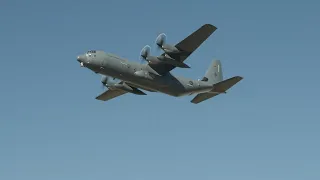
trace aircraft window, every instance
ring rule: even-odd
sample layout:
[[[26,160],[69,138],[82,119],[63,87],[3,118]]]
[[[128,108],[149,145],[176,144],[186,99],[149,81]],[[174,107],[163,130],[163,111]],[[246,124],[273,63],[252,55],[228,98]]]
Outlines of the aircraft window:
[[[96,50],[91,50],[87,52],[87,54],[94,53],[96,53]]]

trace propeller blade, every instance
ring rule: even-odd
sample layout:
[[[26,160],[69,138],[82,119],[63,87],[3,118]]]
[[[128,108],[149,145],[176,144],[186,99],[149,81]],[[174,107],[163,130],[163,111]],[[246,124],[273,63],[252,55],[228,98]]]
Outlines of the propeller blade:
[[[150,55],[151,47],[148,45],[147,45],[143,47],[140,53],[140,57],[141,63],[141,65],[143,60],[149,62],[145,59]]]
[[[155,42],[158,47],[158,49],[161,48],[162,48],[162,47],[166,42],[166,35],[163,33],[162,33],[158,35]]]
[[[149,45],[145,45],[147,46],[143,46],[145,47],[142,49],[140,54],[142,58],[143,56],[144,60],[147,56],[149,56],[151,48]]]
[[[101,84],[101,89],[104,90],[106,86],[103,84]]]
[[[104,75],[102,75],[101,81],[103,85],[106,85],[108,83],[109,77]]]
[[[140,64],[143,64],[146,60],[140,57]]]

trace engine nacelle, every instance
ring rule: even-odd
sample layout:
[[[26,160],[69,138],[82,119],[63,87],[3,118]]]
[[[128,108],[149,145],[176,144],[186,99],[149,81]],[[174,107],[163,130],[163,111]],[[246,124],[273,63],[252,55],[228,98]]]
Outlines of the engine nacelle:
[[[156,39],[156,43],[158,47],[162,49],[166,54],[170,55],[174,54],[178,54],[182,52],[177,48],[176,47],[169,44],[166,44],[166,35],[163,33],[161,33]]]
[[[118,83],[119,82],[121,81],[115,78],[110,76],[102,75],[101,79],[101,83],[105,86],[108,87],[112,87],[113,85]]]
[[[165,54],[166,55],[157,57],[158,61],[159,59],[160,61],[165,63],[168,64],[178,67],[183,68],[191,68],[188,65],[182,62],[176,60],[170,57],[169,55]]]
[[[170,56],[166,54],[163,56],[148,56],[147,55],[146,60],[151,63],[154,62],[156,62],[154,63],[160,62],[172,65],[177,67],[184,68],[191,68],[186,64],[184,63],[176,60],[170,57]]]
[[[130,86],[125,83],[117,83],[119,84],[115,84],[113,87],[113,88],[117,88],[125,91],[128,92],[139,95],[145,95],[145,93],[138,89]]]
[[[172,57],[177,54],[181,54],[182,53],[179,49],[174,46],[166,44],[164,44],[163,38],[164,37],[159,35],[156,41],[156,43],[165,53],[164,55],[158,56],[151,56],[150,53],[150,46],[147,45],[143,47],[140,53],[140,57],[141,57],[145,60],[150,63],[156,63],[161,62],[172,65],[177,67],[184,68],[190,68],[189,66],[182,62],[178,61]]]
[[[182,52],[174,46],[167,44],[165,44],[161,46],[161,48],[165,53],[169,55],[174,54],[178,54]]]

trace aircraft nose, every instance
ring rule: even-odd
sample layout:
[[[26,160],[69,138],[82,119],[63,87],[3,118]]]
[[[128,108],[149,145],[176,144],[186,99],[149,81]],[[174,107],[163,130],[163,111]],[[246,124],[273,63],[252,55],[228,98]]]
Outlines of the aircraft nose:
[[[83,58],[80,54],[78,57],[77,55],[77,60],[78,62],[82,62],[83,60]]]
[[[80,55],[77,57],[77,61],[81,62],[80,63],[85,61],[86,57],[84,55]]]
[[[82,55],[80,55],[77,57],[77,61],[80,62],[80,66],[83,67],[84,67],[84,63],[86,59],[86,56]]]

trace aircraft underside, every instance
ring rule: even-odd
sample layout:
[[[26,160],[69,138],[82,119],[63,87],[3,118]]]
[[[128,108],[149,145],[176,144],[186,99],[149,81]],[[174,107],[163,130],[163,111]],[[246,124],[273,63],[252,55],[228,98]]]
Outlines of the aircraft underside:
[[[172,75],[162,76],[156,77],[153,79],[149,79],[145,77],[137,76],[133,74],[123,74],[121,75],[122,76],[118,75],[112,77],[117,78],[130,87],[145,90],[151,92],[159,92],[172,96],[176,97],[206,92],[211,90],[212,88],[212,84],[206,82],[195,80],[183,78],[179,78]],[[107,76],[108,76],[112,75],[106,72],[102,73]]]

